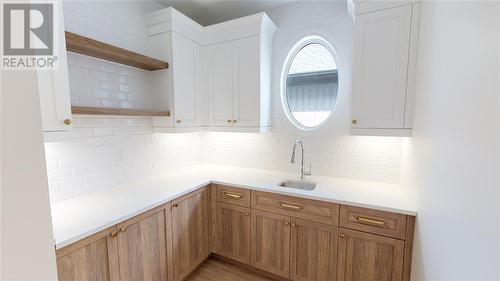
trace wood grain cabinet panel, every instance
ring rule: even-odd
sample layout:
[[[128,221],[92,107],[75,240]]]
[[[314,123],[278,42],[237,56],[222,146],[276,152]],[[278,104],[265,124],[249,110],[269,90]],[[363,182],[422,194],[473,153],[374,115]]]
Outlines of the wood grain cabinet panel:
[[[153,210],[142,214],[118,225],[118,240],[120,279],[122,281],[148,280],[151,281],[167,281],[166,243],[165,222],[165,209]]]
[[[251,265],[257,268],[288,278],[289,276],[289,264],[290,230],[290,217],[282,215],[269,213],[252,209],[252,231]]]
[[[292,216],[309,220],[314,221],[336,225],[338,225],[339,204],[337,204],[313,200],[289,196],[265,192],[256,191],[252,191],[252,202],[251,204],[252,208],[275,213]]]
[[[216,253],[223,256],[248,264],[250,264],[250,249],[251,241],[250,237],[251,233],[250,228],[251,222],[250,213],[250,209],[238,206],[222,203],[217,203],[217,220],[216,227],[217,231],[216,244]]]
[[[406,215],[369,209],[342,205],[340,209],[340,226],[347,228],[388,236],[401,239],[405,239],[406,221]]]
[[[210,251],[209,236],[209,213],[210,209],[209,198],[209,188],[204,188],[177,199],[172,202],[172,228],[173,250],[173,259],[175,280],[182,280],[194,269],[208,257]]]
[[[290,279],[300,281],[334,281],[336,277],[337,238],[338,232],[337,227],[325,224],[313,222],[295,218],[291,218],[291,239],[290,262]]]
[[[117,264],[118,258],[116,239],[110,236],[112,232],[115,233],[116,228],[112,227],[81,240],[63,248],[57,250],[57,258],[58,280],[63,281],[88,280],[103,281],[120,281]]]
[[[251,191],[247,189],[238,188],[220,185],[217,185],[216,188],[217,197],[217,201],[240,206],[246,207],[250,207],[250,201]]]
[[[339,233],[338,274],[338,281],[402,281],[404,245],[404,241],[387,237],[351,230],[340,228]]]

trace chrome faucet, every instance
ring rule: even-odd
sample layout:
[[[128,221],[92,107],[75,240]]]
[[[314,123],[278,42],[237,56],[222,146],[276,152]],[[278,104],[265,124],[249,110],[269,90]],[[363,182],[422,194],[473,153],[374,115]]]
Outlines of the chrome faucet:
[[[297,139],[294,144],[291,159],[291,163],[295,163],[295,153],[297,144],[299,144],[301,147],[301,161],[300,178],[303,179],[304,179],[304,175],[310,176],[312,174],[311,171],[312,171],[311,164],[310,165],[309,171],[307,172],[304,171],[304,146],[302,140],[298,139]]]

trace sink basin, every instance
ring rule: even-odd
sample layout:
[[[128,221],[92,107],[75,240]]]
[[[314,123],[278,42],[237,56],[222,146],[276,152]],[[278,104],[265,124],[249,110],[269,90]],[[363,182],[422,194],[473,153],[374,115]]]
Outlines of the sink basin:
[[[307,190],[313,190],[316,188],[317,184],[316,182],[301,180],[288,179],[281,181],[278,185],[282,187],[294,188],[298,189]]]

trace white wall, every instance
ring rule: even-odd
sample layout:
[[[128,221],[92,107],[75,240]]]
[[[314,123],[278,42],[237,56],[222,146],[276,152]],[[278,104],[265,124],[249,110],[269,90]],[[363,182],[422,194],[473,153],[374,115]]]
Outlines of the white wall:
[[[350,96],[353,20],[347,13],[346,1],[305,1],[265,11],[278,27],[273,39],[272,60],[272,133],[255,134],[211,133],[206,136],[207,149],[204,161],[225,164],[290,171],[298,171],[298,165],[289,163],[293,143],[296,138],[302,138],[305,144],[306,156],[306,163],[312,163],[313,174],[334,176],[395,183],[399,182],[403,138],[371,137],[357,137],[349,136],[350,118]],[[336,109],[325,126],[315,132],[305,133],[294,127],[287,118],[282,107],[280,92],[280,75],[287,54],[296,42],[307,35],[321,35],[332,44],[338,55],[340,70],[340,91]]]
[[[35,72],[27,71],[1,71],[1,154],[1,224],[1,271],[0,280],[57,280],[55,253],[50,212],[49,198],[44,156],[40,104],[37,89],[38,85]]]
[[[500,54],[500,2],[476,2],[424,1],[422,7],[418,56],[417,91],[413,136],[407,143],[402,181],[409,191],[418,211],[412,281],[456,280],[500,280],[500,250],[499,151],[500,139],[499,134]]]

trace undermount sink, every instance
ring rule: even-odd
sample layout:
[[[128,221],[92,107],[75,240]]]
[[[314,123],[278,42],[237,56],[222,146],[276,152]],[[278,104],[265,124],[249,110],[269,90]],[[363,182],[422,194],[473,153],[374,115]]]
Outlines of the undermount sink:
[[[294,188],[298,189],[307,190],[313,190],[316,188],[317,184],[316,182],[301,180],[288,179],[281,181],[278,185],[282,187]]]

